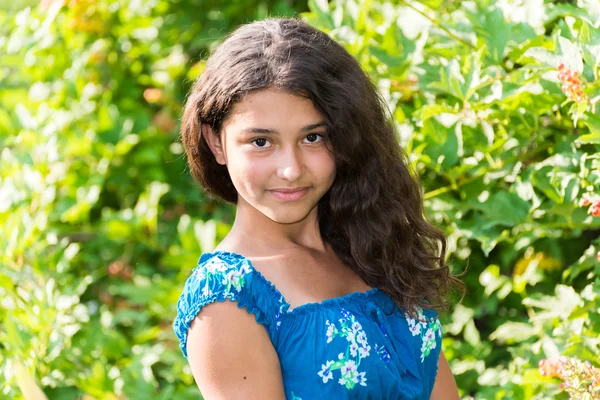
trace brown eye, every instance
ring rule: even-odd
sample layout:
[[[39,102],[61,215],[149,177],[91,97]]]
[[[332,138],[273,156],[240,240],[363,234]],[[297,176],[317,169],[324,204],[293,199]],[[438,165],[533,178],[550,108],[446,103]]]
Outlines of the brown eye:
[[[306,137],[310,143],[318,143],[324,139],[324,135],[315,133],[310,133],[312,134],[308,134]],[[320,141],[319,139],[320,137]]]
[[[267,141],[267,139],[263,138],[255,138],[250,142],[257,145],[254,147],[262,148],[266,145]]]

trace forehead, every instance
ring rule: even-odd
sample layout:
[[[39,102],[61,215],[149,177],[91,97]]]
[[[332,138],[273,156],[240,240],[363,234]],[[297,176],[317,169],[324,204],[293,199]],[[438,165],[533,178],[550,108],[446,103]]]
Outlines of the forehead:
[[[266,89],[259,91],[250,93],[240,99],[233,107],[229,115],[224,124],[233,127],[245,128],[251,125],[256,128],[279,129],[283,129],[286,127],[292,130],[301,128],[307,125],[324,122],[325,118],[317,110],[310,99],[293,94],[289,92],[273,89]]]

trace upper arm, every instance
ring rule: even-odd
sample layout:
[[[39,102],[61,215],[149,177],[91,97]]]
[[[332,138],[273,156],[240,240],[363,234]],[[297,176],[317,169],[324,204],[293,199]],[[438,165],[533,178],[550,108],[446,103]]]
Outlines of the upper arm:
[[[285,399],[281,370],[279,360],[265,328],[257,322],[254,316],[230,301],[224,301],[205,306],[195,318],[188,332],[187,345],[188,360],[195,380],[205,400],[233,399],[254,399],[277,400]]]
[[[430,395],[430,400],[455,400],[459,399],[457,386],[449,364],[441,350],[439,357],[438,364],[438,370],[431,396]]]

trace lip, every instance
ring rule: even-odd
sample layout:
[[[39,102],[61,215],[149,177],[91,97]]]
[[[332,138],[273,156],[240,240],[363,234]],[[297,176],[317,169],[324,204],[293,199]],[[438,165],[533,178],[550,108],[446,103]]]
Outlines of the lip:
[[[281,200],[288,201],[293,201],[298,200],[304,196],[308,192],[309,188],[304,186],[303,188],[299,188],[287,189],[281,188],[269,190],[273,195],[275,197]]]
[[[309,187],[300,187],[296,188],[281,188],[271,189],[271,191],[281,192],[286,193],[292,193],[302,191],[307,189]]]

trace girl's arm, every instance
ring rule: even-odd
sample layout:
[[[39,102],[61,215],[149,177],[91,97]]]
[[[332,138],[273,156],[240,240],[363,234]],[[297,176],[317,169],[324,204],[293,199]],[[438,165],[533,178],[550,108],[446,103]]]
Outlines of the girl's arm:
[[[445,357],[442,350],[439,357],[437,377],[435,381],[430,400],[459,400],[458,389],[453,375],[448,362]]]
[[[187,347],[188,359],[194,378],[205,400],[246,399],[283,400],[285,396],[279,360],[265,328],[256,321],[255,316],[242,309],[238,308],[236,303],[229,301],[214,303],[204,307],[194,320],[188,332]]]

